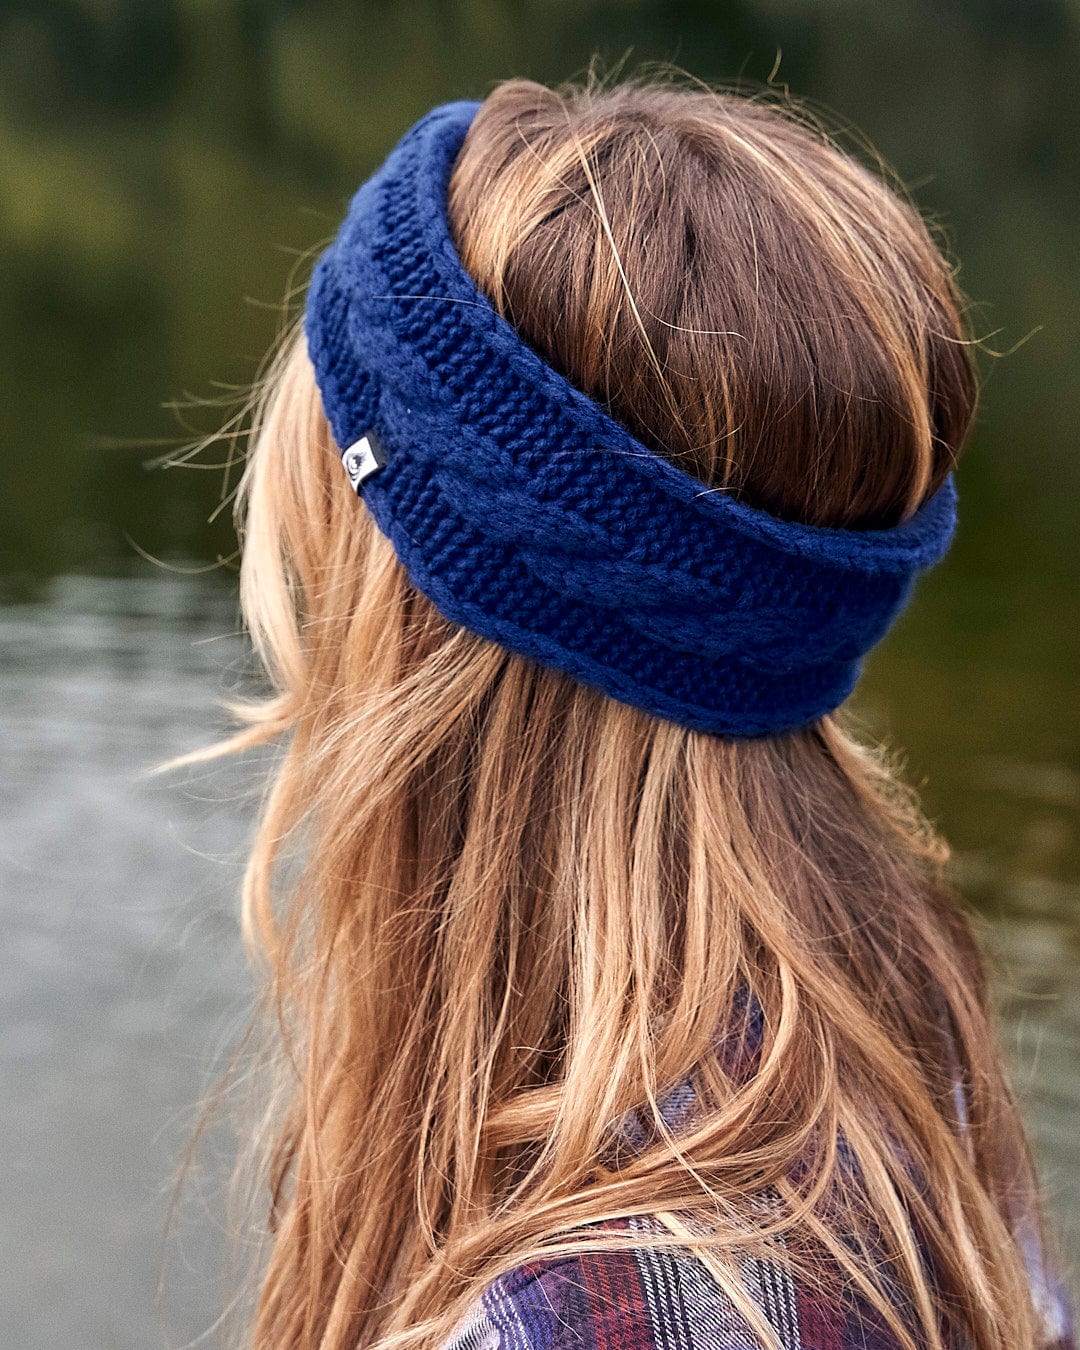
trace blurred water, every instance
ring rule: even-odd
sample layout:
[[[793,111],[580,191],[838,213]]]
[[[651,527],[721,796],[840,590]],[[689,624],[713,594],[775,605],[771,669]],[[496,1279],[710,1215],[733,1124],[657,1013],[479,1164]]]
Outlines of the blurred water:
[[[167,1244],[163,1235],[171,1184],[198,1107],[246,1019],[252,988],[240,951],[235,900],[252,811],[239,770],[147,781],[140,773],[163,756],[208,740],[221,725],[215,701],[243,661],[231,592],[197,579],[111,580],[62,578],[37,602],[0,608],[0,899],[4,936],[0,970],[0,1133],[7,1151],[0,1187],[0,1350],[117,1350],[189,1344],[208,1332],[221,1309],[226,1147],[213,1149]],[[1080,896],[1074,883],[994,870],[991,851],[961,857],[959,880],[995,910],[986,938],[1004,970],[998,983],[1007,1046],[1068,1249],[1080,1254],[1080,1072],[1080,995],[1074,973],[1080,939]],[[1044,795],[1074,803],[1080,784],[1065,765],[998,762],[969,766],[980,793]]]
[[[43,603],[0,610],[0,899],[4,936],[0,975],[0,1132],[6,1153],[0,1188],[0,1347],[108,1350],[183,1345],[206,1332],[222,1307],[222,1166],[188,1190],[173,1240],[164,1246],[165,1209],[200,1098],[211,1085],[248,1012],[251,986],[240,952],[234,901],[249,814],[243,803],[229,801],[229,776],[148,781],[139,775],[159,758],[208,739],[216,722],[214,698],[239,647],[228,639],[205,642],[236,627],[222,589],[183,582],[59,580]]]

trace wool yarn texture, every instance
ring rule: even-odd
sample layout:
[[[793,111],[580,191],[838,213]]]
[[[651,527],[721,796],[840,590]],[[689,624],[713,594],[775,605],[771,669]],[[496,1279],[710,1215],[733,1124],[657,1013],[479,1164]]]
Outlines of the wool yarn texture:
[[[338,234],[315,267],[306,302],[305,333],[325,411],[351,482],[416,586],[447,618],[482,636],[663,719],[728,738],[773,735],[809,724],[841,705],[857,681],[864,655],[880,640],[908,600],[917,573],[944,555],[955,529],[956,493],[951,475],[914,515],[892,527],[862,531],[786,522],[705,485],[644,444],[540,357],[494,309],[461,264],[448,229],[445,198],[453,165],[479,103],[457,102],[438,106],[412,127],[354,197]]]

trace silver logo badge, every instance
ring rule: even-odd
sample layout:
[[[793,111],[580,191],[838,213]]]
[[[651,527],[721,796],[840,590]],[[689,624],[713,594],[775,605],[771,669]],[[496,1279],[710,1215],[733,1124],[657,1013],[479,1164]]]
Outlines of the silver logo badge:
[[[382,448],[371,433],[361,437],[342,452],[342,461],[353,489],[359,491],[364,481],[384,466],[385,458]]]

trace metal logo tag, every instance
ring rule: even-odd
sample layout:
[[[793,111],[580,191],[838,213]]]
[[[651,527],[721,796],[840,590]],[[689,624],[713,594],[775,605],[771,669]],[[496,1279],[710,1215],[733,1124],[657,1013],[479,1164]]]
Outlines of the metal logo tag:
[[[361,437],[342,452],[341,459],[352,487],[358,492],[365,481],[385,465],[386,460],[383,448],[371,432]]]

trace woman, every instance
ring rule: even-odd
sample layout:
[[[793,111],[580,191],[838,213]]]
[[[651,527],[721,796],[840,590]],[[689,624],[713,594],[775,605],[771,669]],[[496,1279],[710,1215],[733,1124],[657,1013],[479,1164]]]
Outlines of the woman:
[[[249,936],[266,957],[284,1039],[286,1109],[272,1136],[272,1237],[252,1335],[256,1347],[674,1346],[1019,1350],[1072,1343],[1056,1284],[1045,1274],[1038,1194],[988,1018],[983,972],[966,919],[941,880],[946,851],[880,757],[855,742],[835,714],[923,568],[942,556],[954,526],[953,472],[976,401],[969,340],[950,270],[914,209],[800,116],[751,99],[659,82],[552,90],[512,80],[479,104],[447,104],[422,119],[361,191],[312,280],[304,321],[268,381],[240,494],[243,613],[276,690],[221,751],[287,738],[251,856],[243,897]],[[271,898],[284,843],[302,842],[302,865],[279,902]]]

